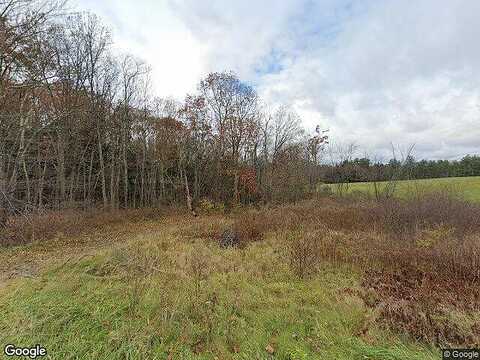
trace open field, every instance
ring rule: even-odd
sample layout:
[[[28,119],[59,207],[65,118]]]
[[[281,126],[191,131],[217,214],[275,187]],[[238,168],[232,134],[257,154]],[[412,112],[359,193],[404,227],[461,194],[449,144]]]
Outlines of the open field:
[[[451,178],[423,179],[419,180],[402,180],[397,182],[397,188],[396,193],[401,197],[405,198],[420,193],[422,194],[434,191],[445,190],[452,191],[462,196],[467,200],[471,201],[480,202],[480,177],[453,177]],[[358,183],[352,183],[345,189],[348,194],[356,191],[374,195],[374,185],[370,182],[360,182]],[[385,187],[388,182],[379,182],[378,184],[380,189]],[[337,185],[332,184],[331,186],[334,191],[337,189]]]
[[[424,1],[420,7],[413,1],[289,1],[278,4],[252,1],[110,1],[28,0],[0,0],[0,358],[91,360],[273,360],[439,360],[443,349],[480,349],[480,155],[477,89],[480,84],[478,57],[471,40],[480,36],[479,1]],[[471,177],[371,183],[350,183],[363,180],[438,177],[446,174]]]
[[[380,231],[365,209],[373,205],[321,199],[300,204],[265,210],[255,210],[227,216],[222,214],[203,214],[198,218],[180,214],[167,214],[156,219],[107,226],[100,232],[67,236],[61,234],[44,242],[0,249],[0,261],[8,266],[3,266],[0,289],[0,344],[44,345],[52,359],[396,359],[439,359],[439,344],[478,344],[480,313],[474,300],[454,297],[437,307],[424,301],[436,299],[427,277],[417,284],[411,282],[416,275],[403,285],[398,275],[408,270],[411,263],[420,264],[428,253],[423,246],[418,258],[401,257],[407,252],[402,246],[396,256],[390,252],[372,259],[372,253],[382,254],[383,248],[391,251],[397,247],[386,232]],[[245,242],[237,248],[222,249],[215,240],[223,228],[238,228]],[[379,277],[371,263],[388,261],[382,274],[391,273],[393,277]],[[436,237],[441,230],[421,232],[422,242]],[[430,271],[435,264],[427,261],[411,272]],[[438,295],[448,300],[458,291],[446,286],[447,292]],[[465,276],[463,270],[455,266],[444,273]],[[434,279],[436,284],[450,281],[439,272]],[[458,293],[473,294],[466,279],[465,286]],[[394,264],[401,266],[401,272],[395,273]],[[430,255],[442,254],[442,246]],[[451,236],[449,229],[440,235]],[[439,264],[439,269],[447,269],[445,264]]]

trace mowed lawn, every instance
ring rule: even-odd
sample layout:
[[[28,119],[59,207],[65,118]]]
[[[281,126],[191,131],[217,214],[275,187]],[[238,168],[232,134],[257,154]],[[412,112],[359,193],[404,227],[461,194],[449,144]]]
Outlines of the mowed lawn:
[[[420,194],[442,190],[453,192],[461,196],[470,201],[480,202],[480,177],[453,177],[449,178],[424,179],[418,180],[406,180],[398,181],[396,185],[396,193],[398,197],[406,198]],[[344,187],[344,191],[351,193],[357,191],[367,193],[373,196],[374,192],[374,184],[371,182],[361,182],[359,183],[352,183],[348,185],[348,189]],[[388,182],[379,182],[379,187],[384,188]],[[334,191],[337,191],[337,185],[331,185]]]

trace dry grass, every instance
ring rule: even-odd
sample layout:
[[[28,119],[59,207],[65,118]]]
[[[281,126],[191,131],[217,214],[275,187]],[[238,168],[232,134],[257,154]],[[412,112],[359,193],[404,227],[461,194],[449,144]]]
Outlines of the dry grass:
[[[235,219],[235,225],[242,231],[245,243],[257,241],[267,232],[275,233],[277,241],[285,246],[285,260],[297,276],[304,278],[315,274],[324,261],[336,265],[348,265],[360,270],[365,274],[361,296],[374,311],[378,322],[409,334],[416,339],[439,345],[478,345],[480,340],[480,322],[475,320],[480,312],[480,207],[463,201],[444,193],[440,193],[405,201],[396,199],[380,202],[324,199],[320,201],[311,201],[298,205],[290,205],[243,214]],[[458,312],[462,319],[449,316],[453,312]]]
[[[426,273],[414,268],[403,268],[402,270],[386,271],[370,270],[366,271],[362,285],[364,289],[360,294],[368,306],[375,310],[376,321],[400,332],[409,334],[416,339],[442,347],[453,347],[457,346],[472,347],[478,347],[480,339],[480,291],[477,285],[473,285],[469,283],[457,282],[436,278],[435,273]]]
[[[419,198],[407,201],[391,199],[376,203],[372,210],[372,217],[371,221],[381,225],[386,232],[393,236],[407,240],[413,240],[419,231],[441,225],[448,226],[453,232],[455,237],[461,239],[469,234],[480,232],[480,206],[476,204],[466,202],[447,192],[441,192],[433,194],[428,194]]]
[[[355,269],[363,274],[362,289],[356,293],[374,313],[374,321],[426,342],[443,345],[474,345],[479,343],[480,291],[480,208],[444,193],[410,200],[392,200],[377,202],[363,200],[322,198],[297,204],[232,213],[228,216],[215,212],[195,218],[185,215],[162,217],[166,212],[128,212],[79,214],[74,212],[61,215],[47,214],[36,219],[36,234],[43,234],[37,241],[57,237],[62,231],[70,237],[88,231],[119,227],[134,235],[136,222],[145,226],[145,220],[161,218],[169,223],[173,240],[153,242],[135,241],[135,247],[116,247],[108,261],[89,269],[88,273],[97,277],[116,276],[127,276],[133,284],[131,290],[132,303],[140,290],[133,279],[140,277],[150,277],[172,267],[192,284],[192,297],[200,296],[202,287],[213,274],[223,276],[240,271],[251,279],[272,279],[280,266],[304,281],[316,276],[324,264]],[[238,236],[240,249],[219,249],[217,242],[224,229],[232,229]],[[20,229],[21,220],[9,221],[10,229]],[[152,234],[162,225],[155,221],[152,226]],[[113,241],[119,242],[122,236],[112,235]],[[361,331],[368,334],[368,325]],[[172,263],[164,264],[166,257]]]
[[[90,233],[94,233],[100,230],[128,222],[133,223],[149,220],[157,219],[179,212],[173,209],[146,209],[114,210],[106,211],[99,209],[93,209],[86,211],[75,210],[51,211],[47,211],[36,213],[27,214],[24,216],[10,217],[3,228],[0,228],[0,246],[8,246],[26,244],[34,242],[42,242],[59,236],[74,237],[84,234]]]
[[[252,211],[250,212],[246,212],[239,215],[234,219],[233,229],[238,237],[240,247],[246,247],[249,243],[262,240],[266,232],[268,232],[271,228],[268,223],[264,222],[264,218],[260,212],[256,211]]]
[[[323,242],[321,238],[319,239],[318,234],[312,233],[305,233],[303,229],[289,232],[286,234],[289,263],[294,273],[302,279],[317,272],[318,267],[322,254],[321,249],[321,245]]]

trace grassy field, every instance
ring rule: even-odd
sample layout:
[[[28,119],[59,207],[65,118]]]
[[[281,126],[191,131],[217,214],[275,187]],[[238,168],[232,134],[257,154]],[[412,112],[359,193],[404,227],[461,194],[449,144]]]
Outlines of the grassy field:
[[[443,190],[453,191],[458,194],[462,195],[466,200],[480,202],[480,177],[453,177],[451,178],[425,179],[419,180],[408,180],[398,181],[397,186],[397,194],[401,197],[407,197],[415,194]],[[351,193],[357,191],[374,195],[374,190],[373,183],[367,182],[363,182],[359,183],[350,183],[346,191]],[[378,182],[380,188],[385,187],[386,182]],[[338,186],[334,185],[331,185],[334,191],[338,191]]]
[[[222,215],[210,215],[195,219],[180,214],[157,220],[128,224],[98,233],[70,238],[58,237],[40,244],[0,249],[0,262],[9,266],[3,266],[3,278],[0,283],[0,345],[11,343],[24,346],[38,344],[46,347],[49,359],[324,359],[341,360],[364,359],[381,360],[439,359],[438,350],[382,328],[371,322],[374,313],[355,293],[359,286],[360,273],[351,267],[333,267],[324,262],[318,274],[303,280],[294,274],[289,266],[285,244],[278,232],[268,232],[263,241],[256,242],[243,249],[222,249],[206,236],[212,227],[230,226],[232,220]]]

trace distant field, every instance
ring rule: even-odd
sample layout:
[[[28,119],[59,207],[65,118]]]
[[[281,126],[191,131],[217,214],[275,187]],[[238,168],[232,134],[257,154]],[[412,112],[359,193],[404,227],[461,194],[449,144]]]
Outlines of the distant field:
[[[461,195],[466,199],[471,201],[480,202],[480,177],[453,177],[449,178],[424,179],[420,180],[406,180],[398,181],[396,192],[399,197],[408,197],[415,194],[441,190],[450,190]],[[373,183],[369,182],[362,182],[360,183],[351,183],[345,191],[350,193],[357,191],[368,193],[372,195],[374,194],[374,190]],[[379,182],[380,187],[385,187],[388,182]],[[338,190],[338,185],[331,185],[334,191]]]

